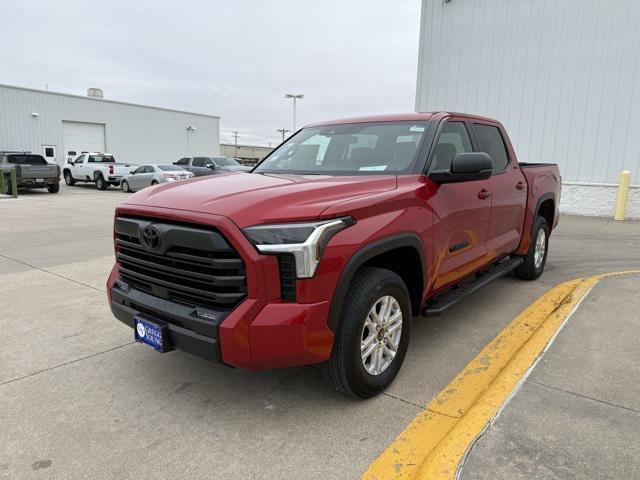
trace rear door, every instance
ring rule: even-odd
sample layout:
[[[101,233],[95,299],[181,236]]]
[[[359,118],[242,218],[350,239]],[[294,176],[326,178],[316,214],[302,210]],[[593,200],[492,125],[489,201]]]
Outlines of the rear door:
[[[140,177],[142,183],[141,188],[143,188],[151,185],[152,180],[153,181],[155,173],[154,167],[151,165],[147,165],[143,167],[143,172]]]
[[[207,175],[214,172],[207,166],[213,163],[210,158],[204,157],[194,157],[192,164],[192,171],[196,176],[200,176]]]
[[[490,154],[494,163],[494,169],[492,177],[488,180],[490,193],[492,198],[492,210],[487,237],[487,253],[490,260],[508,255],[517,249],[521,238],[527,199],[527,185],[523,174],[515,158],[510,158],[506,140],[506,133],[500,125],[488,122],[474,121],[472,126],[475,136],[476,150]]]
[[[491,199],[485,195],[489,188],[487,179],[467,182],[438,184],[436,191],[429,201],[434,211],[435,222],[434,229],[434,258],[436,273],[433,289],[440,289],[472,273],[486,262],[486,241],[491,212]],[[440,170],[449,170],[454,156],[459,153],[472,152],[473,146],[469,130],[470,126],[462,119],[452,118],[441,126],[431,155],[429,171]]]

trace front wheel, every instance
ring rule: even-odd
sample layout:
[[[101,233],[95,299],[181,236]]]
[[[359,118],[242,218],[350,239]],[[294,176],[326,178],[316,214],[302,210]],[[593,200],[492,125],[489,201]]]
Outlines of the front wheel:
[[[121,188],[124,192],[128,193],[131,191],[128,182],[125,180],[123,180],[121,184]]]
[[[542,273],[545,267],[548,252],[549,230],[546,220],[542,216],[537,216],[534,220],[532,235],[532,239],[527,253],[523,258],[523,263],[514,270],[514,273],[517,277],[528,280],[533,280],[538,278]]]
[[[95,180],[96,186],[98,190],[106,190],[106,189],[108,186],[107,182],[104,179],[102,175],[98,175]]]
[[[356,398],[369,398],[385,390],[395,378],[402,364],[407,351],[410,335],[411,309],[409,293],[402,279],[395,273],[389,270],[378,268],[365,268],[358,272],[353,280],[345,301],[345,307],[330,359],[322,365],[323,374],[329,383],[339,391]]]
[[[75,184],[75,180],[74,180],[72,175],[70,171],[69,172],[68,170],[64,172],[64,178],[65,182],[68,186],[72,186]]]

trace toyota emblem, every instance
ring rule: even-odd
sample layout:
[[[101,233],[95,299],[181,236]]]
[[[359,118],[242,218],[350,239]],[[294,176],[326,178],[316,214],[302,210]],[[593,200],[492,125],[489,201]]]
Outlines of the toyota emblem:
[[[148,226],[143,229],[142,234],[142,241],[147,247],[151,249],[155,249],[159,248],[161,242],[160,235],[159,231],[155,228],[151,226]]]

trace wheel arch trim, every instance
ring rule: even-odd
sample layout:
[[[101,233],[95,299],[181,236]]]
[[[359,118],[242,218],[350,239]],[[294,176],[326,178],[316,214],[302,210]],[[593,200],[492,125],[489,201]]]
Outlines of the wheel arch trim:
[[[411,233],[404,233],[382,238],[362,247],[351,256],[342,270],[333,295],[329,312],[328,323],[329,328],[335,333],[337,333],[341,314],[344,306],[344,302],[352,280],[359,268],[373,258],[381,254],[403,247],[410,247],[416,250],[420,258],[420,264],[422,275],[422,282],[421,291],[424,292],[427,280],[425,256],[423,242],[417,234]]]

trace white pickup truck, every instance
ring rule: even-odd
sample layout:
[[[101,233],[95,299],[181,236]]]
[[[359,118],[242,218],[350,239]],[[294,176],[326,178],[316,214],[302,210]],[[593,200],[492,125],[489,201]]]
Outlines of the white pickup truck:
[[[93,152],[85,152],[73,159],[69,159],[63,169],[63,176],[67,185],[72,186],[77,182],[94,182],[99,190],[104,190],[110,185],[119,186],[123,177],[131,172],[138,165],[117,163],[113,155],[107,153]]]

